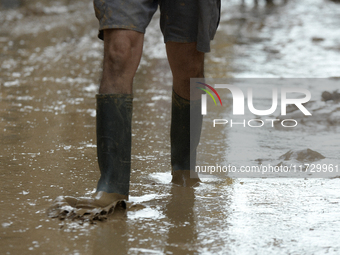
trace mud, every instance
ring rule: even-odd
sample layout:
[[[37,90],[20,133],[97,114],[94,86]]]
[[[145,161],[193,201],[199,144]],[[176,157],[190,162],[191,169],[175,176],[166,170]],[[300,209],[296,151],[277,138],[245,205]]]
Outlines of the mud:
[[[303,162],[313,162],[325,158],[324,156],[317,152],[307,148],[308,149],[299,150],[295,151],[291,150],[286,153],[279,158],[280,159],[287,160],[294,159]]]
[[[47,216],[53,218],[57,218],[62,220],[67,219],[75,220],[88,221],[92,222],[96,220],[102,221],[105,220],[117,210],[126,210],[126,200],[121,200],[122,195],[113,193],[99,192],[95,192],[92,196],[88,197],[83,197],[61,196],[57,197],[53,202],[52,206],[47,209]]]
[[[90,196],[94,194],[99,174],[96,158],[95,123],[95,99],[101,72],[102,44],[97,38],[97,23],[91,1],[33,1],[22,1],[16,6],[0,7],[0,188],[0,249],[2,254],[113,254],[178,254],[339,254],[340,198],[339,178],[230,178],[223,176],[204,178],[198,187],[190,188],[171,185],[169,132],[170,128],[171,75],[158,25],[158,13],[147,30],[143,57],[134,82],[134,97],[131,190],[127,210],[116,210],[103,221],[72,219],[61,220],[46,216],[46,210],[58,196]],[[337,83],[340,71],[340,47],[338,34],[340,5],[332,1],[307,0],[303,1],[274,1],[274,5],[268,6],[261,0],[255,9],[252,1],[245,1],[244,7],[239,0],[222,1],[221,23],[210,53],[206,58],[206,77],[218,78],[323,78],[317,82],[300,85],[312,91],[313,106],[309,109],[319,118],[311,121],[301,116],[298,128],[292,133],[278,128],[257,130],[243,129],[225,129],[203,136],[199,155],[215,162],[229,162],[235,165],[278,164],[281,156],[291,150],[295,152],[309,148],[326,157],[313,162],[321,164],[339,164],[339,106],[336,100],[323,101],[321,95],[325,90],[331,94],[339,88]],[[257,86],[259,96],[256,104],[266,107],[272,102],[266,87]],[[220,146],[212,142],[215,136],[224,141]],[[298,159],[293,157],[284,162],[288,164]]]
[[[340,93],[337,91],[330,92],[326,91],[325,90],[322,94],[322,97],[323,101],[328,101],[332,100],[337,102],[338,101],[340,100]]]

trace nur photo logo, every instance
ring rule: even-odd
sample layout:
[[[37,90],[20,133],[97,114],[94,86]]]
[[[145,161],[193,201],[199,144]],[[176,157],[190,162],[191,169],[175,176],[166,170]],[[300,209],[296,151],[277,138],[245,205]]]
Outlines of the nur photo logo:
[[[206,115],[207,113],[207,96],[206,94],[202,94],[201,99],[202,97],[202,104],[201,109],[202,115]],[[202,85],[211,90],[216,95],[219,100],[221,106],[223,106],[221,99],[219,95],[215,89],[211,86],[205,83],[201,82],[197,82],[197,83]],[[208,94],[213,100],[215,104],[216,105],[217,105],[216,101],[213,95],[206,89],[199,87],[195,87],[199,89],[200,89]]]
[[[236,126],[240,127],[244,127],[248,126],[252,128],[257,128],[265,126],[266,124],[274,127],[274,123],[280,123],[282,127],[290,128],[298,126],[298,121],[292,118],[288,119],[266,118],[264,117],[272,114],[280,107],[281,116],[287,116],[287,107],[292,106],[301,111],[306,116],[311,116],[312,114],[308,111],[304,105],[306,103],[311,99],[311,94],[309,90],[303,88],[293,87],[283,87],[279,88],[275,86],[271,86],[271,106],[267,109],[257,109],[254,105],[254,101],[253,88],[251,87],[246,88],[246,97],[241,88],[235,85],[227,84],[216,84],[213,86],[203,82],[195,82],[205,87],[195,87],[207,93],[201,95],[201,113],[203,116],[208,114],[207,105],[207,95],[211,97],[216,107],[217,105],[214,95],[218,98],[221,106],[223,106],[221,97],[220,96],[216,89],[226,89],[232,94],[232,115],[239,117],[245,115],[245,104],[250,112],[256,116],[261,116],[261,118],[245,120],[245,119],[236,121],[232,119],[218,118],[213,119],[213,128],[217,125],[224,125],[229,124],[231,128]],[[299,96],[297,97],[290,97],[291,93]],[[209,109],[209,111],[213,111],[213,109]]]

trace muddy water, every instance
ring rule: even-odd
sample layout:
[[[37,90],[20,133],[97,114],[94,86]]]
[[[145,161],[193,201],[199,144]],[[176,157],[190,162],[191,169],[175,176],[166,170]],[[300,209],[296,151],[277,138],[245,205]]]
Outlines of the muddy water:
[[[117,212],[108,222],[96,224],[57,220],[46,217],[45,211],[55,197],[62,195],[87,195],[93,193],[99,174],[96,159],[95,124],[95,100],[101,71],[102,43],[96,38],[97,28],[91,1],[15,1],[14,5],[2,0],[0,14],[0,149],[0,224],[0,248],[2,254],[246,254],[338,254],[340,250],[338,239],[340,226],[340,194],[339,179],[229,179],[224,176],[216,179],[207,178],[202,185],[193,189],[170,186],[169,138],[171,85],[171,77],[156,16],[148,29],[142,62],[135,79],[134,91],[133,152],[130,200],[135,205],[127,212]],[[330,1],[315,0],[276,2],[276,6],[266,7],[262,1],[255,9],[251,0],[241,9],[239,1],[223,1],[221,23],[212,51],[207,57],[206,77],[273,78],[327,78],[340,76],[340,38],[338,33],[340,5]],[[240,164],[240,152],[248,156],[246,163],[253,164],[258,160],[277,163],[280,156],[290,150],[310,148],[324,155],[328,161],[340,165],[339,148],[340,135],[337,106],[334,102],[324,103],[319,96],[324,89],[332,91],[338,88],[336,82],[328,86],[324,83],[309,88],[322,109],[317,125],[307,121],[294,133],[278,129],[254,131],[247,129],[225,129],[218,134],[225,142],[220,148],[209,142],[210,136],[201,140],[213,158]],[[266,106],[270,104],[270,98],[264,93],[260,101]]]

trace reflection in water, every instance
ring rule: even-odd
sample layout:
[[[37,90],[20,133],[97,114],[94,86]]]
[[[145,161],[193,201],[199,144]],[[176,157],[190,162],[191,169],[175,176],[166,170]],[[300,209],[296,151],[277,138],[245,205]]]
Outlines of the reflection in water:
[[[96,232],[95,240],[93,248],[93,255],[102,254],[102,255],[121,254],[128,254],[128,229],[127,224],[126,211],[121,208],[117,208],[112,216],[111,216],[109,221],[103,224],[99,224],[98,228]]]
[[[181,187],[173,185],[170,192],[171,195],[170,200],[166,205],[164,209],[164,213],[169,219],[169,223],[171,224],[169,228],[167,241],[166,245],[165,252],[172,252],[172,254],[194,254],[198,251],[196,249],[197,235],[196,220],[194,212],[194,206],[195,200],[194,189],[189,187]]]

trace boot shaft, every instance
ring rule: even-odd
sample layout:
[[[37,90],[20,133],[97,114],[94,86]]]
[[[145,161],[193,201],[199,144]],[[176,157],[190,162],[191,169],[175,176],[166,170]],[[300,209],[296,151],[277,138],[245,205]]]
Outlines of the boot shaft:
[[[108,193],[116,193],[124,195],[128,195],[129,189],[130,172],[131,166],[131,132],[132,110],[132,96],[124,94],[100,94],[96,96],[97,102],[97,124],[96,128],[97,134],[97,150],[98,162],[101,174],[101,176],[97,187],[97,191],[104,191]]]
[[[173,91],[172,100],[172,109],[171,130],[170,134],[171,138],[171,163],[173,171],[180,170],[194,170],[196,162],[196,150],[199,143],[201,133],[202,123],[202,116],[200,110],[201,104],[201,100],[187,100],[183,98],[178,95]]]

